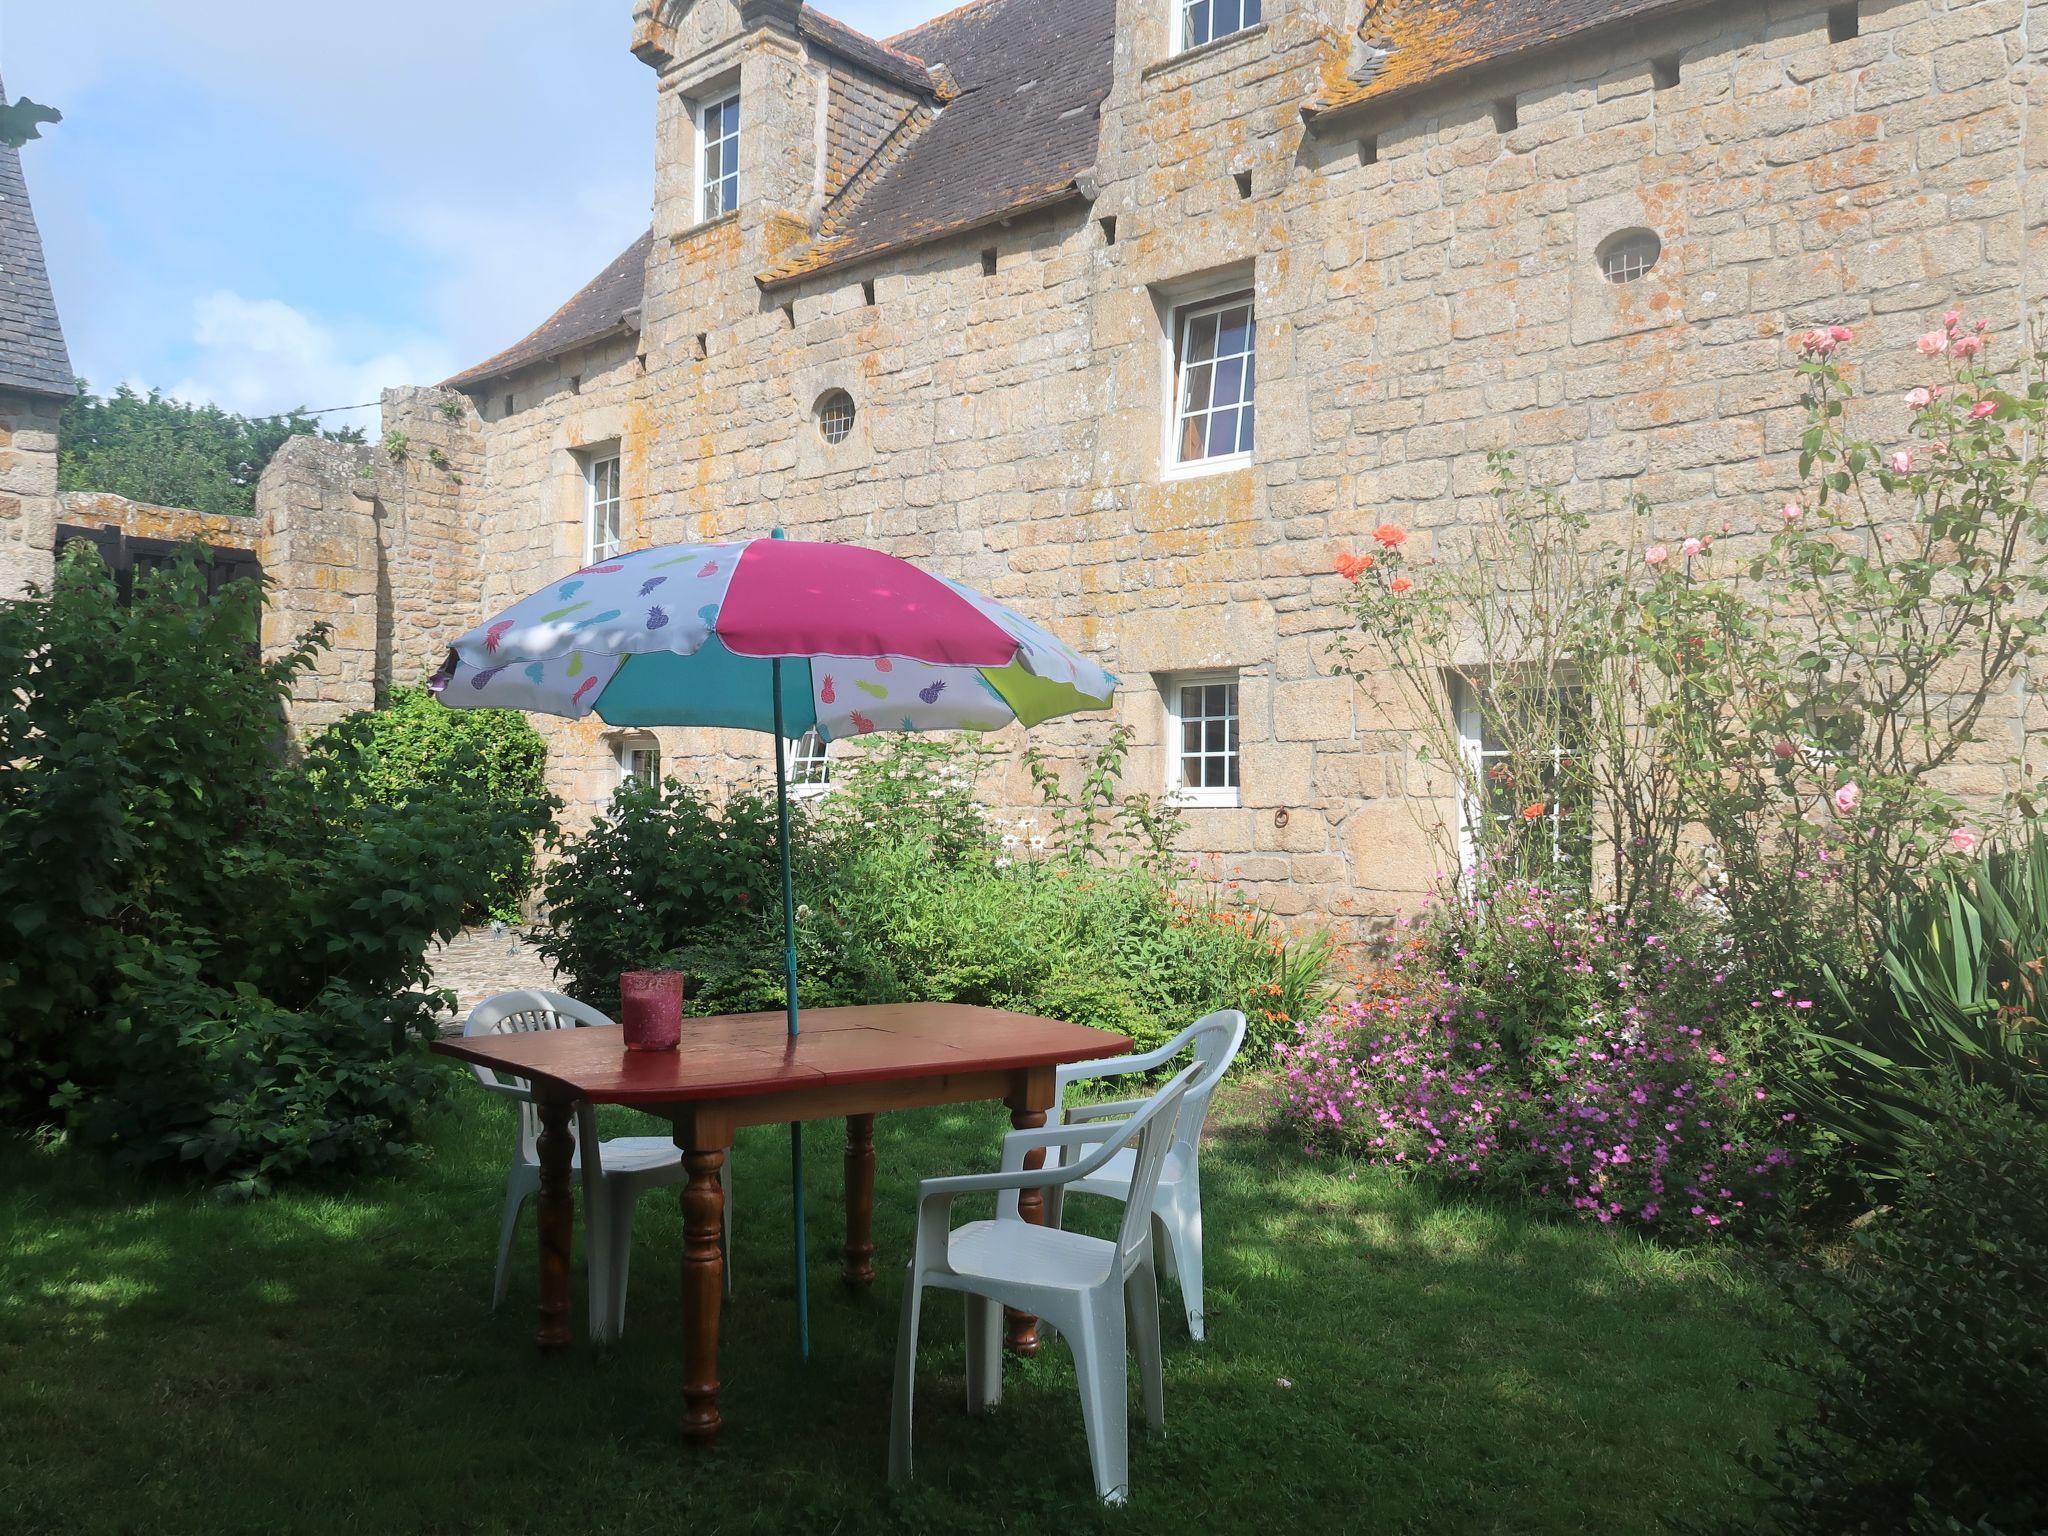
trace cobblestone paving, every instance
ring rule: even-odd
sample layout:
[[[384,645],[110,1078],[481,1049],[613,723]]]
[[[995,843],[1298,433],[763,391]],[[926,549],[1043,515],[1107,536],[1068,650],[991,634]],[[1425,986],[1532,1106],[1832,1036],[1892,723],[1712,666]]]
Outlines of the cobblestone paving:
[[[526,988],[560,990],[554,968],[517,929],[492,925],[466,930],[447,944],[435,946],[427,955],[436,985],[455,991],[458,1000],[455,1012],[442,1016],[442,1029],[447,1032],[457,1031],[470,1009],[482,999],[502,991]]]

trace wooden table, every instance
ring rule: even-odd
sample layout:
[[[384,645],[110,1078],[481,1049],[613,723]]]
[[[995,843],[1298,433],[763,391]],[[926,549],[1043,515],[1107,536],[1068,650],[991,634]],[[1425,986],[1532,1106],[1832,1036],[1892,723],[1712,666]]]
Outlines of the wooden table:
[[[569,1344],[569,1273],[573,1219],[571,1122],[576,1102],[629,1105],[671,1120],[688,1176],[683,1189],[684,1437],[706,1443],[719,1433],[717,1350],[723,1287],[721,1170],[737,1127],[846,1117],[844,1278],[856,1285],[873,1281],[873,1116],[886,1110],[1000,1098],[1017,1129],[1041,1127],[1054,1101],[1054,1072],[1059,1064],[1125,1053],[1132,1043],[1118,1034],[1000,1010],[952,1004],[899,1004],[802,1011],[800,1037],[790,1039],[783,1012],[687,1019],[677,1052],[626,1052],[617,1028],[579,1028],[441,1039],[435,1051],[527,1080],[534,1086],[542,1129],[539,1138],[540,1347],[553,1350]],[[1007,1342],[1018,1353],[1036,1352],[1036,1319],[1011,1314]],[[1019,1212],[1031,1221],[1044,1219],[1041,1191],[1022,1193]],[[1034,1152],[1026,1166],[1041,1166],[1044,1153]]]

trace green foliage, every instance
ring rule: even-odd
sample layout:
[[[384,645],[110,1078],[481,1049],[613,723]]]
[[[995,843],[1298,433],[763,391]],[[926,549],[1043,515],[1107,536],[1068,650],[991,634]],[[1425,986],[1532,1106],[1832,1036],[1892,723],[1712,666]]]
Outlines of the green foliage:
[[[281,415],[254,418],[171,399],[154,390],[143,396],[124,383],[104,399],[84,390],[64,405],[59,425],[59,490],[109,492],[144,502],[211,513],[251,514],[257,480],[276,452],[294,435],[317,435],[335,442],[362,443],[365,437],[359,428],[325,429],[301,407]]]
[[[1332,949],[1326,934],[1290,940],[1271,917],[1230,896],[1183,896],[1148,857],[1118,863],[1063,823],[1056,847],[1026,824],[1005,829],[973,797],[987,748],[933,737],[887,739],[847,771],[820,807],[795,807],[793,844],[801,996],[807,1005],[934,999],[1008,1008],[1114,1029],[1150,1046],[1216,1007],[1245,1008],[1257,1047],[1326,1004]],[[657,789],[629,785],[586,835],[570,840],[544,879],[550,919],[541,947],[599,1008],[616,998],[620,971],[671,963],[689,976],[689,1008],[696,1014],[778,1008],[785,1002],[773,798],[747,790],[719,805],[673,780]],[[1098,832],[1124,816],[1114,790],[1098,799]]]
[[[1766,1520],[1741,1527],[1799,1536],[1845,1533],[2023,1533],[2048,1527],[2048,1229],[2048,1124],[1988,1088],[1968,1088],[1944,1068],[1929,1084],[1930,1114],[1905,1131],[1893,1202],[1856,1235],[1849,1261],[1795,1282],[1792,1301],[1827,1343],[1818,1358],[1785,1361],[1816,1401],[1814,1416],[1783,1434],[1772,1458],[1751,1457],[1751,1466],[1772,1488]]]
[[[545,785],[546,743],[523,713],[510,709],[445,709],[423,686],[403,685],[393,689],[383,708],[351,715],[327,730],[315,745],[316,758],[346,759],[348,777],[359,795],[396,809],[449,793],[476,804],[507,807],[548,820],[552,811]],[[507,848],[504,863],[489,872],[487,883],[469,895],[469,915],[484,914],[513,921],[533,884],[534,852],[531,843]]]
[[[2048,833],[2036,824],[2020,844],[1938,871],[1927,887],[1896,902],[1886,926],[1879,960],[1869,973],[1847,980],[1828,972],[1841,1021],[1838,1033],[1823,1038],[1832,1073],[1806,1093],[1808,1114],[1839,1129],[1870,1173],[1896,1174],[1902,1140],[1929,1116],[1929,1086],[1947,1075],[1980,1086],[2039,1119],[2048,1119],[2048,979],[2042,972],[2048,952]]]
[[[138,579],[134,603],[121,606],[97,553],[81,543],[67,548],[48,599],[0,606],[0,773],[0,986],[9,1001],[9,1030],[0,1040],[0,1118],[59,1126],[141,1164],[189,1163],[226,1187],[253,1194],[300,1173],[380,1161],[407,1138],[434,1082],[417,1047],[441,999],[426,991],[425,946],[458,927],[467,896],[539,829],[533,809],[483,806],[445,791],[386,805],[360,784],[345,734],[300,764],[282,752],[282,703],[325,640],[319,631],[267,662],[250,645],[261,597],[254,584],[235,583],[213,599],[192,561]]]

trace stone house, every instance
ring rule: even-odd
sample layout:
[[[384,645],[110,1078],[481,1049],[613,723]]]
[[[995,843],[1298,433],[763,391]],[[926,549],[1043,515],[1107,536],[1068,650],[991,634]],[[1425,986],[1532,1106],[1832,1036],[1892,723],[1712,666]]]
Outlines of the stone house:
[[[1280,911],[1381,914],[1413,902],[1442,857],[1423,828],[1461,815],[1390,696],[1332,671],[1344,588],[1331,563],[1391,520],[1440,557],[1456,559],[1500,447],[1595,518],[1646,495],[1673,533],[1769,510],[1793,484],[1799,424],[1787,338],[1815,323],[1857,326],[1860,353],[1906,355],[1930,313],[1960,301],[2012,346],[2048,275],[2048,0],[979,0],[880,42],[790,0],[633,0],[630,42],[658,99],[652,228],[535,331],[441,386],[386,395],[386,444],[361,480],[362,527],[324,552],[368,612],[367,649],[336,657],[335,676],[420,677],[475,619],[615,545],[767,534],[869,542],[932,565],[1046,622],[1119,674],[1141,784],[1189,791],[1190,842]],[[547,723],[558,790],[585,808],[652,764],[726,778],[767,769],[766,741],[704,733],[613,733],[594,719]],[[1996,789],[2045,717],[2032,690],[2003,703],[1982,775]],[[1037,739],[1070,751],[1104,734],[1101,715],[1042,727]],[[1020,773],[994,791],[1012,805],[1030,799]]]

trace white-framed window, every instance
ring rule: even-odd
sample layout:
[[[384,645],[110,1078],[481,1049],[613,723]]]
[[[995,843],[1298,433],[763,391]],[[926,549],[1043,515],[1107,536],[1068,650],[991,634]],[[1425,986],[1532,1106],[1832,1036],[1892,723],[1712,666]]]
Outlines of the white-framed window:
[[[1254,425],[1256,325],[1254,299],[1249,290],[1179,306],[1174,312],[1174,407],[1168,469],[1213,469],[1249,461],[1254,447]]]
[[[1471,872],[1479,866],[1483,829],[1488,825],[1507,834],[1493,840],[1508,866],[1489,872],[1496,877],[1516,876],[1582,884],[1589,879],[1591,856],[1590,820],[1574,758],[1584,737],[1578,726],[1584,706],[1583,695],[1570,689],[1510,702],[1495,702],[1485,678],[1453,676],[1452,691],[1468,788],[1460,795],[1458,831],[1461,866]],[[1515,734],[1527,736],[1529,745],[1519,750],[1502,734],[1502,716],[1516,719]]]
[[[785,744],[785,760],[787,780],[791,794],[800,797],[812,797],[825,793],[831,785],[831,767],[826,744],[814,728]]]
[[[585,565],[596,564],[615,557],[622,549],[620,458],[615,453],[590,458],[586,467],[586,532]]]
[[[638,735],[623,738],[616,747],[620,786],[635,782],[648,787],[659,786],[662,773],[662,758],[658,741],[650,735]]]
[[[1238,674],[1234,671],[1171,674],[1163,681],[1166,722],[1166,788],[1187,804],[1201,806],[1234,806],[1240,803],[1240,730]]]
[[[1192,49],[1258,25],[1262,15],[1262,0],[1181,0],[1181,51]]]
[[[739,125],[740,97],[737,90],[705,103],[697,110],[700,144],[698,217],[700,222],[718,217],[737,208],[739,193]]]

